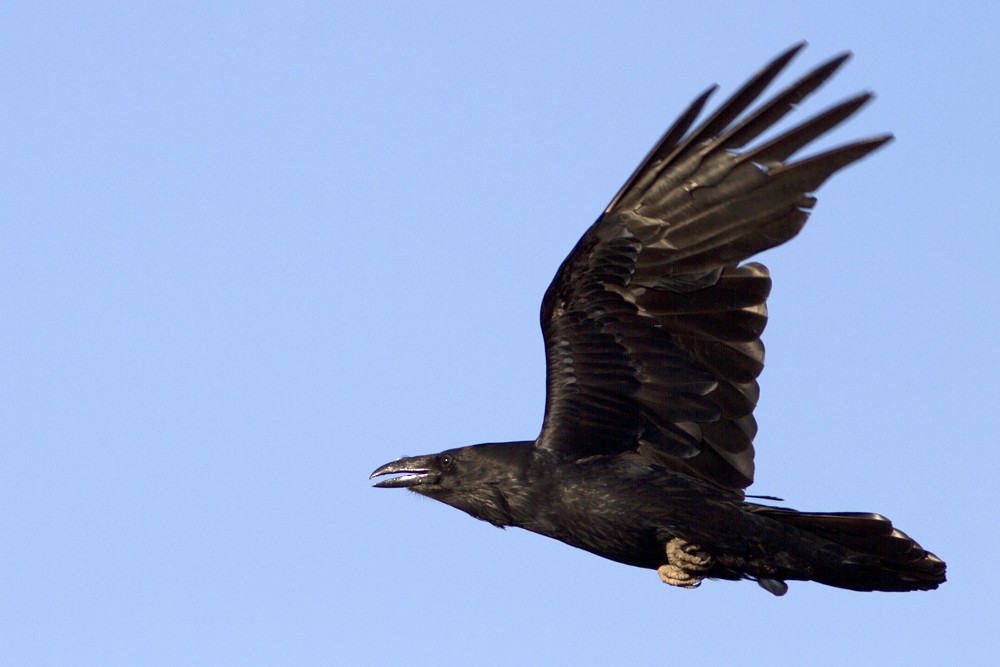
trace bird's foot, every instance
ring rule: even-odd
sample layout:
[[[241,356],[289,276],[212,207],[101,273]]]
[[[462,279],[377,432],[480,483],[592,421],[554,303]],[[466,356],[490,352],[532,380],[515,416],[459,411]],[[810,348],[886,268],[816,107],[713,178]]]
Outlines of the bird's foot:
[[[701,583],[703,578],[691,574],[676,565],[666,564],[658,567],[657,572],[662,582],[673,586],[690,589],[697,588]]]
[[[703,574],[708,571],[712,564],[712,558],[708,553],[680,538],[674,537],[666,544],[665,549],[668,563],[659,567],[657,571],[661,581],[670,585],[685,588],[695,588],[699,586],[704,578]]]
[[[680,538],[674,537],[665,546],[668,563],[675,565],[696,573],[705,572],[711,567],[712,561],[711,555],[702,550],[696,545],[690,543]]]

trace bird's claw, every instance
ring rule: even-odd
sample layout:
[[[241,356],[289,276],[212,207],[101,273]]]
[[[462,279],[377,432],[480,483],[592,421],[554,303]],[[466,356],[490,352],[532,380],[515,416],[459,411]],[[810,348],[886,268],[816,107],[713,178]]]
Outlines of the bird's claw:
[[[657,569],[661,581],[670,585],[685,588],[695,588],[699,586],[704,578],[703,574],[708,571],[712,563],[711,556],[696,546],[680,538],[674,537],[666,544],[665,551],[668,562]]]
[[[669,564],[658,567],[657,572],[662,582],[673,586],[690,589],[697,588],[702,583],[702,578],[692,575],[678,566]]]
[[[696,573],[707,571],[711,566],[712,560],[710,554],[701,550],[698,546],[690,543],[680,538],[674,537],[665,546],[668,563],[675,565]]]

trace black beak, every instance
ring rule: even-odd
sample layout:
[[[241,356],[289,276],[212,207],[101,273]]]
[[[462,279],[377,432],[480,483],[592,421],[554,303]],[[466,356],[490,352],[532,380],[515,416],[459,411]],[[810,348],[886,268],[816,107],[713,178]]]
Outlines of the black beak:
[[[392,474],[403,473],[401,476],[383,480],[375,484],[376,488],[404,488],[427,484],[436,484],[440,479],[440,474],[436,470],[436,456],[419,456],[417,457],[404,457],[379,467],[371,474],[370,479],[375,477]]]

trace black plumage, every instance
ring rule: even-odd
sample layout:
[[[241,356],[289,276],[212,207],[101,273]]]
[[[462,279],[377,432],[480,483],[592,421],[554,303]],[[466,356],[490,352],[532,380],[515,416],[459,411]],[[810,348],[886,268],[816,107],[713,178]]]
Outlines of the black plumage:
[[[547,393],[543,426],[537,440],[463,447],[432,455],[399,459],[376,470],[372,476],[402,473],[375,486],[410,488],[498,526],[519,526],[623,563],[657,569],[663,582],[693,588],[706,578],[754,579],[774,594],[784,594],[787,580],[811,580],[848,589],[898,591],[934,589],[945,580],[945,564],[876,513],[806,513],[747,502],[744,490],[754,481],[754,419],[765,352],[760,337],[767,320],[766,300],[772,284],[766,267],[746,259],[789,240],[802,229],[816,200],[811,195],[834,173],[887,143],[890,135],[861,140],[796,161],[791,156],[854,113],[872,97],[864,92],[766,141],[748,147],[833,74],[848,59],[846,53],[821,65],[751,112],[749,108],[801,48],[801,43],[775,58],[701,123],[694,126],[713,89],[699,96],[665,134],[564,261],[542,300],[541,321],[547,360]]]

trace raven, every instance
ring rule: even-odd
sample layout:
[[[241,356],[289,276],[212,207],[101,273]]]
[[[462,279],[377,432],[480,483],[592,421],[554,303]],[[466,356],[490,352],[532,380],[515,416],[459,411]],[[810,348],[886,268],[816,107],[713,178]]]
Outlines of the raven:
[[[754,580],[774,595],[785,594],[788,580],[808,580],[856,591],[935,590],[945,579],[946,564],[878,514],[803,512],[748,502],[744,491],[754,480],[754,416],[765,352],[760,337],[766,323],[770,276],[765,266],[745,259],[792,239],[803,227],[815,202],[812,194],[834,173],[891,141],[891,134],[857,141],[794,161],[792,155],[855,113],[872,95],[861,93],[768,140],[747,147],[826,81],[851,55],[845,52],[816,68],[751,112],[744,113],[805,44],[800,42],[774,59],[692,130],[714,87],[701,94],[675,121],[560,266],[541,303],[541,322],[547,361],[547,393],[542,431],[534,441],[482,444],[397,460],[377,468],[370,476],[397,475],[374,484],[382,488],[405,488],[445,503],[498,527],[517,526],[628,565],[656,569],[663,583],[694,589],[705,579]]]

